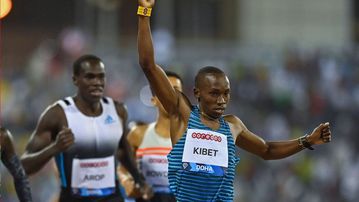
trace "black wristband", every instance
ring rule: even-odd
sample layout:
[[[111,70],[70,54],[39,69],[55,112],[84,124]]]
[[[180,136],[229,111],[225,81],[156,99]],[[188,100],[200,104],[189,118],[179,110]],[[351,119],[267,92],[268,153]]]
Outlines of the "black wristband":
[[[299,145],[303,147],[304,148],[311,149],[309,150],[314,150],[314,149],[310,143],[308,142],[307,137],[309,135],[306,135],[299,138]]]

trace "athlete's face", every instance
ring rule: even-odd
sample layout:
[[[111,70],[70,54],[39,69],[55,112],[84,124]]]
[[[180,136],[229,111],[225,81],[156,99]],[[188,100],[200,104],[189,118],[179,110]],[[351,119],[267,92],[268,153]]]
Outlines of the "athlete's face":
[[[78,87],[78,92],[81,97],[82,95],[82,98],[91,102],[98,102],[103,96],[104,92],[104,88],[106,80],[105,75],[105,70],[104,65],[101,61],[93,60],[89,60],[81,63],[81,69],[79,75],[75,75],[73,76],[73,80],[74,84]]]
[[[170,82],[174,89],[178,90],[178,91],[182,92],[182,87],[181,80],[173,76],[169,76],[168,78]],[[154,96],[153,98],[152,96],[152,103],[157,107],[158,107],[159,112],[164,114],[167,115],[167,113],[157,97],[158,96]]]
[[[201,111],[213,118],[218,118],[223,115],[229,101],[230,97],[230,84],[228,78],[223,74],[205,74],[199,82],[198,86],[194,90],[194,94],[198,101],[200,106]]]

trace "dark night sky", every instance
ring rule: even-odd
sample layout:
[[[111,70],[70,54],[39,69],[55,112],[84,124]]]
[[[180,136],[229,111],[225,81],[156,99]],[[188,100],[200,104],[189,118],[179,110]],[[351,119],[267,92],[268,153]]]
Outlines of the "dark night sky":
[[[10,13],[3,21],[4,25],[13,26],[52,26],[57,27],[65,25],[65,23],[73,22],[74,18],[75,0],[32,0],[28,1],[24,0],[12,0],[13,4],[13,7]]]

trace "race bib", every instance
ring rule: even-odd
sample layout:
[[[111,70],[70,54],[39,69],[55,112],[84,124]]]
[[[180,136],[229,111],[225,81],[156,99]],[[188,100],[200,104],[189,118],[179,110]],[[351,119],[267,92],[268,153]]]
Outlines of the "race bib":
[[[184,147],[184,151],[182,160],[183,164],[183,169],[194,172],[200,172],[207,173],[220,176],[224,175],[228,166],[228,153],[227,136],[213,131],[194,129],[188,129],[187,131],[185,144]]]
[[[115,165],[114,156],[104,158],[84,159],[73,159],[72,170],[72,181],[71,185],[73,194],[81,196],[102,196],[109,195],[115,192]]]
[[[168,180],[168,161],[166,156],[160,155],[144,155],[142,158],[142,165],[141,163],[143,173],[147,182],[152,185],[168,186],[169,185]]]

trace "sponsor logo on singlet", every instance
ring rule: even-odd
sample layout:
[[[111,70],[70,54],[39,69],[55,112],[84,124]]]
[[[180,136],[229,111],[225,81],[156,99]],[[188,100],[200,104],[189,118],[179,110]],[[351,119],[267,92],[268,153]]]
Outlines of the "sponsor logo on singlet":
[[[227,136],[223,134],[216,132],[208,130],[192,129],[188,129],[187,131],[182,160],[183,164],[183,169],[194,172],[202,172],[222,176],[225,172],[228,165],[228,153]]]
[[[115,122],[113,118],[109,115],[108,114],[105,120],[105,124],[111,124]]]

